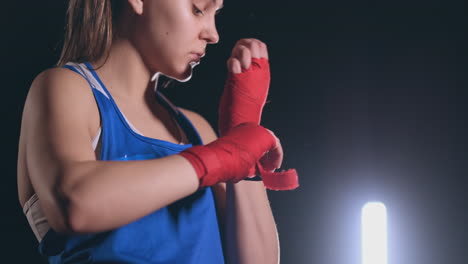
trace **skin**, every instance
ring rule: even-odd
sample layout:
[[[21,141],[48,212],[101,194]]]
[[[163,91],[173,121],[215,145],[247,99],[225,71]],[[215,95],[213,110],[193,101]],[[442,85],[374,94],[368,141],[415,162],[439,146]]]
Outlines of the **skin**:
[[[155,160],[133,161],[98,161],[90,143],[100,127],[100,118],[96,103],[88,84],[83,78],[66,69],[55,68],[47,70],[38,75],[32,84],[24,108],[21,130],[18,159],[18,187],[21,207],[34,192],[38,195],[40,205],[51,227],[59,233],[79,234],[106,231],[125,225],[197,191],[199,183],[195,171],[189,162],[177,154]],[[119,108],[136,128],[146,136],[178,143],[176,128],[171,125],[169,114],[153,100],[151,77],[157,71],[181,80],[193,74],[190,64],[194,59],[190,52],[206,52],[207,45],[216,43],[220,40],[215,25],[215,14],[223,2],[208,0],[129,0],[119,24],[119,36],[112,45],[108,59],[104,62],[104,58],[90,63],[103,66],[96,71],[114,98]],[[279,263],[279,251],[276,227],[263,183],[243,181],[235,184],[221,183],[213,186],[224,249],[229,263]],[[228,70],[234,73],[241,73],[241,67],[248,68],[252,57],[268,57],[266,44],[254,39],[243,39],[237,42],[227,63]],[[189,110],[182,109],[197,129],[206,144],[217,139],[216,134],[208,122],[198,114]],[[282,149],[278,138],[277,145],[266,158],[273,158],[280,168],[282,160]]]

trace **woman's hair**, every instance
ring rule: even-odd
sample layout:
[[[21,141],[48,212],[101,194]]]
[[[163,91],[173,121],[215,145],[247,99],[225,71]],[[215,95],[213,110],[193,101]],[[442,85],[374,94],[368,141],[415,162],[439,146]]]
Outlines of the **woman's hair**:
[[[115,27],[118,17],[122,10],[123,0],[69,0],[69,4],[67,12],[67,16],[63,46],[60,57],[56,65],[60,67],[70,61],[79,63],[87,61],[94,61],[103,57],[107,58],[115,33]]]
[[[123,9],[124,0],[69,0],[69,4],[67,12],[67,21],[65,29],[65,35],[61,54],[56,66],[61,67],[68,62],[73,62],[80,63],[88,61],[95,61],[105,56],[104,64],[107,59],[113,41],[117,33],[116,28],[117,23]],[[161,88],[167,88],[172,82],[170,78],[163,77]]]

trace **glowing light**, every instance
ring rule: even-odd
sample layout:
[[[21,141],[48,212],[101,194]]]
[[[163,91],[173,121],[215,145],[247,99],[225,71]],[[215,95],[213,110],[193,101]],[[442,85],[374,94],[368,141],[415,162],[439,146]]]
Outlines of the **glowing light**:
[[[362,264],[388,264],[387,247],[387,214],[385,205],[380,202],[368,202],[363,206],[361,219],[362,223]]]

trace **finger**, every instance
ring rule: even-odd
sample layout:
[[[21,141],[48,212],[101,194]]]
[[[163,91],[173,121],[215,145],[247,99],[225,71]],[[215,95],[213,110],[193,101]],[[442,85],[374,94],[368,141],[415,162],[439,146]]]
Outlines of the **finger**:
[[[253,58],[259,58],[261,57],[260,48],[260,41],[259,41],[255,39],[240,39],[236,44],[236,46],[240,47],[243,46],[247,47],[250,50],[252,59]]]
[[[242,47],[244,46],[246,47],[249,42],[245,39],[240,39],[242,40],[237,41],[231,53],[231,57],[235,57],[240,55]]]
[[[280,141],[279,138],[276,138],[277,142],[275,148],[274,148],[270,151],[268,156],[270,161],[271,161],[273,167],[276,169],[280,168],[283,160],[284,152],[283,154],[283,149]]]
[[[231,57],[231,58],[228,59],[227,64],[228,71],[232,73],[237,74],[242,72],[241,68],[241,64],[239,60]]]
[[[274,133],[270,130],[266,129],[275,137],[276,141],[276,145],[260,159],[260,163],[261,163],[265,170],[272,171],[273,171],[278,168],[280,168],[282,163],[284,154],[283,153],[283,149],[280,141],[278,137],[276,137]]]
[[[264,155],[259,161],[266,171],[273,171],[276,169],[280,168],[283,160],[283,151],[281,145],[279,144]]]
[[[234,54],[234,57],[238,59],[240,61],[242,68],[247,70],[250,66],[251,62],[251,54],[250,49],[245,46],[239,46],[236,50]]]
[[[236,46],[242,46],[240,45],[247,46],[252,52],[252,57],[257,58],[264,58],[268,59],[268,52],[267,45],[263,42],[257,39],[240,39],[236,44]]]
[[[260,42],[259,44],[259,48],[260,58],[264,58],[269,59],[268,54],[268,50],[267,46],[264,42],[258,41]]]
[[[260,58],[260,43],[257,41],[252,41],[246,46],[250,49],[252,58]]]

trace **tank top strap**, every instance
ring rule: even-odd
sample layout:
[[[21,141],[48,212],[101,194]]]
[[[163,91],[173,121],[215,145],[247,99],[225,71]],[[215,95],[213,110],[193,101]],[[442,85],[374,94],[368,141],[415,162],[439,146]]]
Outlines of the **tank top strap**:
[[[69,62],[63,66],[79,74],[87,80],[95,95],[98,106],[101,113],[101,122],[106,124],[107,119],[115,119],[115,117],[110,115],[122,116],[125,121],[123,125],[128,125],[135,133],[141,135],[141,133],[132,125],[115,104],[111,95],[95,71],[92,65],[88,62],[80,63]],[[158,80],[157,78],[155,81],[155,98],[166,108],[182,129],[186,135],[189,142],[193,145],[203,145],[203,142],[199,134],[194,126],[188,118],[184,115],[180,109],[170,102],[162,93],[157,90]],[[110,109],[116,109],[114,114]]]
[[[92,68],[89,68],[89,64],[87,63],[77,63],[69,62],[62,67],[67,68],[79,74],[88,82],[91,87],[97,91],[98,91],[108,99],[110,100],[111,96],[107,90],[103,87],[99,81],[99,80],[94,77],[92,71],[91,73]]]

